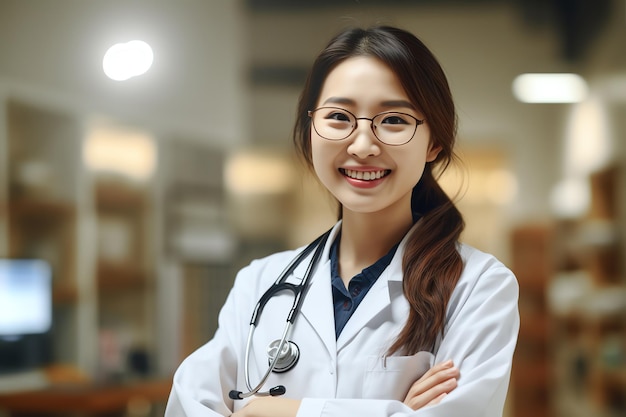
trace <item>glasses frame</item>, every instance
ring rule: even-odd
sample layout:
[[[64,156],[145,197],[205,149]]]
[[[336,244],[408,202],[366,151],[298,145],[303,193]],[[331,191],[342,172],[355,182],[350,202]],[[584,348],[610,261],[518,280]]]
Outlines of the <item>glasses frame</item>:
[[[316,133],[323,139],[336,142],[344,140],[351,136],[358,127],[358,120],[366,120],[370,121],[370,127],[376,139],[383,144],[390,146],[401,146],[410,142],[414,137],[417,130],[417,127],[425,123],[425,119],[419,119],[412,115],[407,113],[395,111],[388,111],[379,113],[370,118],[364,117],[358,117],[348,110],[340,107],[328,106],[322,106],[324,107],[319,107],[313,110],[308,110],[307,113],[311,120],[311,124]],[[398,114],[412,118],[416,121],[415,128],[410,138],[404,142],[400,143],[388,143],[379,138],[376,132],[374,124],[374,119],[385,114]],[[351,115],[356,121],[351,131],[344,138],[334,139],[328,138],[319,133],[319,132],[315,126],[314,119],[314,113],[324,109],[334,109],[343,111]]]

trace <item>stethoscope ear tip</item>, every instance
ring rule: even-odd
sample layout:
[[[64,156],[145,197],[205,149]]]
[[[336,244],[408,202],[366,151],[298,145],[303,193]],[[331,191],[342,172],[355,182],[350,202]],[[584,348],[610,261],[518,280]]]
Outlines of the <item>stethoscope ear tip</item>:
[[[286,389],[284,385],[279,385],[270,389],[269,392],[261,393],[257,395],[263,395],[278,396],[282,395],[286,393]],[[232,390],[229,393],[229,398],[233,400],[240,400],[244,398],[242,391]],[[247,397],[254,394],[252,392],[246,394],[245,397]]]
[[[238,400],[254,395],[263,396],[277,396],[285,394],[286,388],[281,385],[276,386],[265,392],[259,392],[272,372],[281,373],[290,370],[298,361],[300,354],[298,346],[294,343],[286,339],[296,316],[299,312],[307,285],[315,266],[320,258],[326,241],[332,230],[332,228],[319,237],[298,254],[289,264],[269,289],[260,298],[255,308],[250,321],[250,329],[246,345],[244,364],[244,375],[249,392],[230,390],[229,399]],[[248,365],[250,358],[251,343],[257,322],[266,303],[274,294],[286,290],[294,292],[294,302],[287,318],[282,338],[274,341],[268,347],[268,359],[269,367],[259,383],[254,389],[250,383]],[[314,253],[302,281],[297,285],[287,282],[287,278],[308,255],[308,254],[315,249]]]
[[[242,393],[241,391],[231,390],[229,393],[229,398],[234,400],[238,400],[242,399],[241,395]]]

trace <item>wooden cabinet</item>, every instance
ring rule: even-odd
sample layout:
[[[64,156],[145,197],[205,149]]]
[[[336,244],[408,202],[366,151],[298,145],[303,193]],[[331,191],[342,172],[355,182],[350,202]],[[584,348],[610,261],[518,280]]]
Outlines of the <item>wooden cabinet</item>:
[[[133,375],[140,376],[151,373],[156,352],[156,343],[154,318],[155,306],[155,290],[154,257],[149,240],[151,197],[150,188],[109,180],[96,180],[93,185],[94,209],[97,226],[97,249],[95,277],[98,311],[99,340],[101,352],[108,348],[114,349],[111,355],[101,354],[99,371],[104,378]]]
[[[170,346],[171,355],[166,359],[170,366],[175,367],[188,355],[210,339],[216,330],[218,314],[232,286],[237,271],[234,267],[235,262],[245,258],[241,256],[240,246],[230,226],[230,218],[223,186],[224,157],[223,153],[197,143],[168,143],[163,145],[163,152],[161,180],[164,194],[163,217],[165,221],[164,257],[170,267],[163,270],[176,272],[163,275],[165,286],[175,281],[179,286],[170,290],[161,304],[162,322],[169,322],[171,330],[162,342],[161,346]],[[172,338],[170,334],[177,334],[178,338]]]
[[[606,417],[626,415],[626,281],[624,263],[624,228],[617,196],[624,189],[619,180],[623,175],[619,167],[611,167],[591,175],[591,205],[588,215],[580,219],[556,220],[552,224],[519,226],[512,234],[512,268],[519,280],[521,328],[513,366],[511,394],[515,416],[560,416],[574,417],[593,416]]]
[[[2,177],[2,226],[4,247],[1,256],[11,258],[30,258],[43,259],[51,265],[53,276],[53,325],[51,333],[52,346],[45,348],[51,351],[55,360],[85,365],[80,339],[83,333],[79,316],[85,299],[80,296],[81,286],[79,275],[81,258],[78,249],[80,162],[81,127],[75,120],[63,114],[46,111],[17,102],[8,101],[2,103],[2,118],[6,129],[0,137],[4,154],[1,161]]]
[[[53,292],[55,303],[75,303],[77,299],[75,244],[76,222],[76,211],[74,206],[69,203],[48,198],[24,197],[18,197],[11,198],[8,208],[8,215],[9,247],[8,256],[14,258],[42,258],[49,262],[54,270]]]
[[[41,417],[68,416],[121,416],[162,416],[171,386],[170,379],[113,385],[101,385],[84,383],[66,383],[52,389],[44,389],[13,393],[0,393],[0,406],[11,416],[37,416]]]
[[[139,179],[89,166],[93,149],[87,145],[91,139],[107,140],[109,133],[120,134],[119,130],[89,126],[78,116],[0,97],[0,133],[0,256],[41,258],[47,260],[53,267],[54,309],[52,337],[53,361],[76,369],[94,379],[121,380],[146,376],[169,377],[185,355],[209,339],[215,330],[218,312],[232,284],[236,271],[233,266],[236,261],[243,262],[235,236],[230,227],[223,184],[224,154],[199,142],[175,138],[162,140],[146,134],[153,141],[156,168],[150,176]],[[112,156],[123,160],[130,152],[128,141],[136,131],[131,129],[130,135],[112,138],[124,148]]]
[[[553,271],[553,230],[549,225],[532,224],[519,227],[513,231],[511,244],[512,258],[511,267],[518,280],[520,289],[519,309],[521,322],[518,343],[514,357],[511,386],[511,397],[514,417],[532,417],[551,416],[554,382],[552,376],[552,362],[550,354],[550,328],[551,324],[546,299],[546,289]]]
[[[154,185],[151,181],[131,182],[115,177],[99,175],[86,167],[83,157],[85,133],[84,122],[71,115],[12,100],[2,101],[2,125],[7,129],[0,134],[0,148],[3,152],[0,167],[0,256],[14,258],[35,258],[47,260],[53,270],[53,296],[52,361],[72,366],[94,378],[144,376],[153,372],[157,347],[155,324],[155,243],[151,233],[153,229]]]
[[[592,201],[589,213],[584,219],[559,223],[556,241],[560,248],[558,262],[552,284],[553,324],[552,348],[555,361],[554,371],[557,376],[558,415],[572,417],[593,415],[598,416],[626,416],[626,278],[624,274],[624,241],[617,203],[618,193],[624,189],[619,186],[620,171],[619,167],[611,167],[590,176]],[[567,293],[576,295],[567,299]]]

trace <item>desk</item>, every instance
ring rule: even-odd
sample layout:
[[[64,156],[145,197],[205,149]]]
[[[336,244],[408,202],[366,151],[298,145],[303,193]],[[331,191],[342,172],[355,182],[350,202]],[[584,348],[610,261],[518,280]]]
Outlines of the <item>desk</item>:
[[[160,380],[156,381],[146,381],[115,385],[79,384],[66,384],[54,386],[38,390],[0,394],[0,410],[7,412],[12,416],[109,416],[124,415],[131,404],[153,404],[166,402],[171,388],[171,380]]]

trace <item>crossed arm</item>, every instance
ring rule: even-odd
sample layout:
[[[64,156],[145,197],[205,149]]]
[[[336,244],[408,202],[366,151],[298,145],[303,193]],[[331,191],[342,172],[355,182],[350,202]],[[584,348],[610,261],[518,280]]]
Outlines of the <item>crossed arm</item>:
[[[411,386],[404,400],[404,404],[415,410],[431,405],[437,404],[450,392],[457,386],[457,381],[460,375],[458,369],[453,365],[452,361],[445,361],[434,366],[429,370]],[[260,397],[251,401],[243,408],[231,415],[234,417],[296,417],[300,404],[299,400],[277,397]]]

